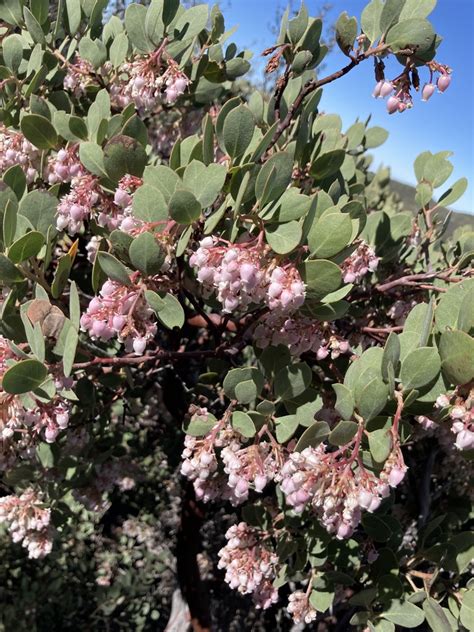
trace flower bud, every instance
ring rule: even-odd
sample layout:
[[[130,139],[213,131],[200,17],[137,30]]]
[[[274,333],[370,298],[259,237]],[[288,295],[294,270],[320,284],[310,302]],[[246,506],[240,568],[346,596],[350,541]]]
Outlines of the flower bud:
[[[431,97],[435,91],[435,85],[431,83],[428,83],[424,85],[422,92],[422,101],[427,102]]]
[[[394,88],[393,84],[392,83],[388,81],[384,81],[380,89],[380,96],[384,98],[385,97],[389,95],[390,95]]]
[[[376,84],[373,92],[372,95],[375,98],[380,98],[381,96],[381,90],[382,86],[384,83],[385,82],[381,80]]]
[[[400,101],[398,97],[392,96],[387,100],[387,110],[389,114],[393,114],[399,110]]]
[[[442,93],[446,91],[449,86],[451,82],[451,76],[447,74],[442,74],[438,79],[437,83],[438,91]]]
[[[396,487],[401,483],[405,476],[405,470],[399,467],[394,467],[390,472],[388,479],[388,482],[391,487]]]

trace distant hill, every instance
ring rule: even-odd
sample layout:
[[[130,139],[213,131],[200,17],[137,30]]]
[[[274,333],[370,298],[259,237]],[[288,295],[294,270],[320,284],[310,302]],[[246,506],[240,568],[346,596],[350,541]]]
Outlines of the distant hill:
[[[408,210],[412,210],[415,214],[417,207],[415,203],[415,194],[416,192],[414,187],[394,180],[391,180],[391,189],[399,196]],[[469,214],[456,211],[453,211],[449,224],[447,232],[448,234],[452,234],[456,228],[467,224],[474,227],[474,215],[469,215]],[[439,210],[440,216],[444,218],[448,212],[448,209],[441,207]]]

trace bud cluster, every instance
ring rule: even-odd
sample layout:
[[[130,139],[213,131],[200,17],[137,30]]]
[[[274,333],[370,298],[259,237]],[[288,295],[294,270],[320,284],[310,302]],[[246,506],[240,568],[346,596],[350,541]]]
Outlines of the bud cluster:
[[[309,625],[311,623],[317,618],[317,612],[310,604],[308,595],[302,591],[296,591],[289,595],[287,610],[292,616],[293,620],[296,625],[303,624]]]
[[[395,487],[403,480],[406,470],[400,450],[394,450],[387,460],[379,477],[364,469],[360,462],[357,469],[353,470],[353,463],[356,452],[347,460],[343,450],[328,453],[325,446],[321,444],[315,448],[309,447],[300,452],[293,452],[281,470],[282,479],[280,485],[288,503],[296,513],[302,513],[307,506],[311,507],[329,533],[334,533],[339,540],[350,537],[361,520],[362,510],[373,512],[379,507],[382,499],[388,496],[390,487]]]
[[[41,159],[41,152],[35,147],[19,132],[14,132],[6,128],[4,125],[0,124],[0,174],[4,174],[10,167],[19,165],[23,171],[25,175],[27,183],[30,184],[36,179],[40,165]]]
[[[90,302],[86,312],[81,317],[81,327],[83,331],[88,331],[91,338],[108,341],[115,337],[124,344],[127,352],[133,351],[136,355],[142,355],[148,342],[154,338],[157,328],[153,311],[148,305],[144,297],[143,289],[137,283],[129,287],[108,279],[103,285],[98,296],[93,298]]]
[[[133,195],[138,188],[143,184],[143,180],[135,176],[126,175],[120,180],[114,195],[114,202],[121,210],[122,217],[119,225],[119,229],[132,235],[143,222],[133,217],[132,205],[133,201]]]
[[[305,286],[296,268],[291,264],[277,266],[268,256],[268,251],[257,241],[238,244],[225,244],[212,237],[206,237],[201,241],[198,249],[190,258],[190,265],[197,269],[197,278],[209,295],[216,291],[218,300],[222,303],[224,313],[231,313],[235,310],[253,304],[265,303],[270,309],[289,313],[301,307],[305,298]]]
[[[140,57],[130,62],[126,62],[120,67],[118,79],[110,86],[110,93],[113,100],[119,107],[124,108],[133,102],[141,113],[151,112],[161,103],[173,104],[185,91],[190,82],[186,75],[181,71],[175,61],[168,57],[165,71],[161,63],[163,50],[159,49],[152,54]]]
[[[250,488],[260,494],[269,482],[277,478],[283,461],[283,455],[278,445],[272,445],[265,440],[242,447],[242,436],[232,429],[225,418],[217,422],[204,437],[185,436],[185,448],[182,454],[183,461],[180,473],[193,482],[196,497],[205,503],[219,498],[230,501],[233,506],[238,506],[248,499]],[[203,420],[210,418],[207,409],[203,408],[193,415]]]
[[[343,279],[345,283],[358,283],[368,272],[373,272],[377,269],[380,259],[375,253],[372,247],[362,241],[357,248],[342,264]]]
[[[392,82],[381,78],[377,83],[372,94],[376,98],[387,98],[387,110],[390,115],[397,112],[402,112],[413,107],[413,101],[410,90],[412,84],[417,91],[419,87],[418,73],[411,83],[405,72],[401,77]],[[429,65],[431,78],[429,82],[425,84],[422,90],[422,101],[426,102],[433,96],[437,86],[439,93],[445,93],[451,82],[451,70],[444,66],[432,61]],[[433,71],[440,73],[436,83],[432,82]]]
[[[113,230],[118,227],[123,218],[120,208],[107,196],[99,185],[98,177],[87,174],[72,178],[70,192],[62,197],[57,208],[57,230],[66,230],[70,234],[74,234],[82,230],[84,221],[93,217],[100,226]]]
[[[253,529],[245,522],[241,522],[229,528],[225,535],[228,542],[218,553],[220,559],[217,567],[225,570],[225,581],[234,589],[243,594],[251,594],[257,608],[267,609],[278,600],[278,592],[272,583],[278,572],[279,562],[278,557],[272,548],[268,539],[262,538],[261,532]]]
[[[474,449],[474,386],[468,385],[458,387],[453,393],[439,396],[436,401],[435,406],[448,416],[452,422],[451,431],[456,435],[455,444],[456,448],[460,450],[470,450]]]
[[[29,558],[36,559],[41,558],[49,554],[52,549],[52,542],[54,535],[54,527],[50,524],[51,516],[50,509],[43,506],[41,495],[30,488],[26,490],[19,496],[11,495],[0,498],[0,523],[6,523],[14,543],[21,542],[23,547],[27,549]]]
[[[48,160],[48,174],[47,176],[49,184],[52,185],[59,183],[70,183],[75,178],[85,175],[82,165],[79,160],[78,145],[73,145],[66,148],[60,149],[55,156],[50,156]]]
[[[63,81],[64,88],[69,91],[77,98],[83,97],[86,93],[87,88],[95,84],[96,82],[94,78],[94,68],[90,62],[76,55],[74,62],[68,64],[66,74]]]
[[[261,317],[253,334],[253,338],[257,347],[263,349],[269,346],[283,345],[288,347],[292,356],[299,356],[304,353],[312,352],[316,354],[318,360],[323,360],[329,356],[333,359],[350,352],[350,344],[338,335],[330,323],[321,323],[300,315],[288,317],[278,313],[271,312]]]

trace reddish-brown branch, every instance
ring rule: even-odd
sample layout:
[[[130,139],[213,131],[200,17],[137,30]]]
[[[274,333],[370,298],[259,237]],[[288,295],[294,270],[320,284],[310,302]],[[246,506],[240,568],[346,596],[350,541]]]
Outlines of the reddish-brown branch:
[[[86,362],[74,363],[72,368],[78,370],[90,368],[96,366],[134,366],[150,362],[156,362],[164,360],[186,360],[196,358],[214,357],[228,353],[232,353],[231,349],[221,346],[213,350],[177,351],[172,352],[159,350],[154,353],[150,353],[142,356],[135,356],[131,355],[116,357],[102,358],[98,357]]]
[[[433,279],[440,279],[446,282],[454,282],[461,281],[464,277],[450,277],[451,270],[443,273],[437,272],[430,272],[408,275],[403,276],[383,284],[380,284],[374,287],[380,292],[385,292],[397,286],[417,286],[421,289],[427,289],[431,290],[444,291],[444,288],[438,288],[438,287],[425,284],[424,282]]]
[[[296,99],[290,107],[287,114],[278,126],[265,154],[261,159],[262,163],[268,155],[268,152],[275,146],[285,130],[289,127],[293,118],[307,96],[319,88],[336,80],[349,73],[351,70],[370,57],[383,52],[389,48],[386,44],[382,44],[374,48],[369,49],[365,52],[351,59],[350,63],[338,71],[319,80],[312,80],[306,83],[302,88]]]

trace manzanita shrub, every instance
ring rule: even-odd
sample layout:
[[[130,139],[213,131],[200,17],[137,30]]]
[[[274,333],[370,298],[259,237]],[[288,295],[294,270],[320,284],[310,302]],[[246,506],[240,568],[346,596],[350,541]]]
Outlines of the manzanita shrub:
[[[239,629],[289,629],[294,622],[320,629],[392,632],[399,628],[440,631],[474,630],[474,589],[469,581],[474,544],[469,522],[470,463],[474,452],[474,284],[470,265],[474,252],[474,233],[467,227],[446,238],[449,218],[438,211],[464,194],[465,178],[432,199],[452,173],[449,152],[424,152],[415,160],[417,215],[406,210],[390,189],[387,169],[372,173],[369,150],[385,142],[386,131],[359,120],[343,132],[340,116],[318,111],[323,86],[351,72],[375,72],[375,96],[387,98],[388,113],[402,112],[450,86],[451,69],[436,60],[441,40],[427,18],[436,0],[371,0],[358,20],[344,12],[335,25],[342,70],[324,78],[317,70],[328,50],[320,41],[322,20],[310,17],[304,3],[296,16],[285,13],[276,45],[267,50],[267,73],[276,75],[273,95],[262,93],[240,78],[250,70],[250,54],[232,44],[219,8],[200,4],[187,9],[174,0],[128,5],[124,17],[103,18],[107,0],[2,0],[1,11],[0,243],[1,315],[0,359],[1,589],[3,629],[165,629],[171,592],[159,588],[166,574],[178,578],[195,629],[230,629],[219,617],[253,598],[254,618]],[[205,612],[211,588],[221,605]],[[202,543],[199,527],[207,521],[207,543]],[[181,507],[181,524],[169,517]]]

